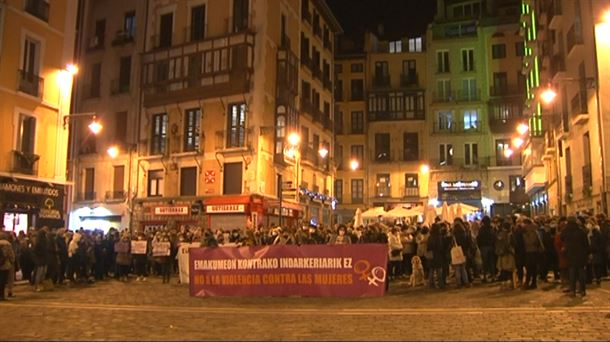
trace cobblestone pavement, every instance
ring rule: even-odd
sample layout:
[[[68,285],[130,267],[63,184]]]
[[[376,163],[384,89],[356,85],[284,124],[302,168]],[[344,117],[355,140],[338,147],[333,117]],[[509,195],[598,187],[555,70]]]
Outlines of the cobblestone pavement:
[[[9,340],[293,340],[450,340],[610,340],[610,281],[603,282],[601,287],[591,286],[585,299],[566,297],[554,284],[541,284],[536,291],[500,290],[497,284],[477,284],[471,288],[440,291],[421,288],[407,288],[405,283],[392,283],[387,296],[375,298],[306,298],[296,297],[274,298],[190,298],[187,285],[162,284],[159,278],[147,281],[123,283],[111,280],[87,286],[59,286],[52,290],[36,293],[27,285],[16,286],[15,298],[0,304],[0,340]]]

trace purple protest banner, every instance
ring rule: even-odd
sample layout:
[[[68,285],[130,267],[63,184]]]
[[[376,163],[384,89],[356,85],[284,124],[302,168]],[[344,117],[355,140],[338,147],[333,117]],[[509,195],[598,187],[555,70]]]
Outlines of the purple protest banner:
[[[388,252],[388,247],[384,244],[355,244],[353,245],[281,245],[250,247],[225,247],[193,248],[189,249],[190,292],[192,296],[290,296],[294,295],[309,296],[383,296],[385,292],[386,271]]]

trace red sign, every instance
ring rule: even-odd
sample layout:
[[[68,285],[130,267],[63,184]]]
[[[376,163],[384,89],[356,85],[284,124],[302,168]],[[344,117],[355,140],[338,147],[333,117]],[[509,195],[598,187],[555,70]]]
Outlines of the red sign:
[[[211,184],[215,183],[215,171],[211,170],[207,170],[206,172],[205,170],[205,180],[206,184]]]
[[[164,206],[162,207],[155,207],[154,210],[154,214],[157,215],[188,215],[189,213],[189,207],[187,206]]]
[[[281,245],[250,247],[231,247],[193,248],[189,250],[190,290],[191,296],[290,296],[294,295],[309,296],[382,296],[385,292],[386,270],[388,248],[386,244],[359,244],[355,245]]]

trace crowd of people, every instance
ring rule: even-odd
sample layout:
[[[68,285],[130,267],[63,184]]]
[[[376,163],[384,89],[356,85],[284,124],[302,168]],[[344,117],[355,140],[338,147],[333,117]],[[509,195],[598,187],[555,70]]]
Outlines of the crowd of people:
[[[12,296],[15,279],[27,280],[38,291],[64,284],[85,284],[111,278],[127,282],[131,273],[136,281],[146,281],[150,275],[162,277],[164,283],[169,283],[171,275],[178,273],[177,254],[180,244],[196,242],[205,247],[224,246],[251,246],[285,244],[346,244],[379,243],[388,245],[388,283],[409,276],[414,272],[411,261],[416,255],[420,260],[429,288],[446,288],[449,279],[455,279],[455,287],[470,287],[478,278],[482,282],[499,282],[502,289],[516,288],[536,289],[538,280],[559,282],[564,292],[574,296],[577,290],[584,297],[587,284],[599,283],[607,276],[610,257],[610,223],[602,213],[594,217],[538,217],[534,219],[518,215],[503,217],[484,217],[480,220],[467,221],[457,218],[451,224],[438,218],[429,227],[420,223],[410,224],[385,224],[380,222],[358,226],[340,224],[330,227],[309,225],[289,228],[259,226],[228,231],[205,229],[193,226],[184,226],[177,229],[162,228],[141,232],[120,231],[112,227],[108,232],[81,229],[74,231],[44,227],[24,233],[0,232],[0,301]],[[134,250],[133,241],[146,242],[143,249]],[[154,246],[168,246],[164,250]]]

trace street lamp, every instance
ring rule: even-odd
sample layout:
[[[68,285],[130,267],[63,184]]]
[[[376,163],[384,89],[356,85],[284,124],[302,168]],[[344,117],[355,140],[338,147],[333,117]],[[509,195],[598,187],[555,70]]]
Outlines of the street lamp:
[[[524,139],[520,137],[516,137],[512,139],[512,146],[517,149],[521,147],[524,143]]]
[[[299,134],[295,132],[293,132],[289,134],[287,138],[288,143],[294,147],[295,146],[299,145],[301,138]]]
[[[107,153],[112,159],[116,158],[119,154],[119,149],[115,144],[107,149]]]
[[[543,103],[547,105],[552,104],[557,96],[556,92],[550,85],[540,93],[540,97]]]
[[[358,160],[354,159],[353,158],[350,162],[350,168],[354,171],[358,169],[360,165]]]
[[[329,152],[327,148],[323,146],[323,147],[320,148],[318,152],[320,156],[320,157],[324,159],[328,155],[328,151]]]
[[[420,170],[422,174],[427,174],[429,171],[430,170],[429,165],[425,164],[424,164],[420,166]]]
[[[513,155],[514,151],[512,149],[508,148],[503,151],[504,157],[508,159]]]
[[[529,129],[529,127],[528,125],[524,123],[520,123],[517,127],[517,132],[521,135],[523,135],[527,133]]]

